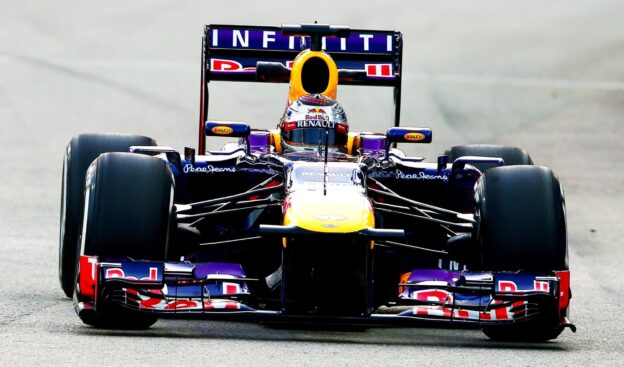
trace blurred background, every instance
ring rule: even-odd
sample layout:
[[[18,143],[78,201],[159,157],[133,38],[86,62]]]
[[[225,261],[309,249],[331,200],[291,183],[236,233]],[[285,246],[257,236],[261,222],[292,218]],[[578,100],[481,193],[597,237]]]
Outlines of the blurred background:
[[[196,144],[195,125],[198,116],[200,45],[203,24],[218,23],[270,25],[315,21],[349,25],[355,28],[397,29],[404,33],[403,125],[432,126],[436,135],[431,152],[437,153],[450,144],[500,139],[519,134],[529,125],[538,125],[559,111],[570,108],[589,98],[620,95],[624,88],[624,41],[620,24],[624,24],[623,5],[618,1],[598,1],[571,3],[567,1],[528,1],[518,2],[484,1],[466,4],[449,1],[386,1],[363,5],[358,2],[303,2],[269,1],[260,5],[255,1],[218,2],[120,1],[4,1],[0,27],[1,58],[3,89],[3,125],[19,119],[35,124],[18,130],[35,128],[29,138],[63,133],[66,140],[79,131],[116,131],[139,132],[152,136],[162,143],[176,147]],[[287,85],[212,83],[210,117],[222,119],[240,119],[265,127],[273,127],[281,116]],[[391,92],[383,88],[357,88],[343,87],[339,94],[354,128],[387,127],[391,120]],[[19,116],[11,116],[11,102],[16,109],[29,104]]]

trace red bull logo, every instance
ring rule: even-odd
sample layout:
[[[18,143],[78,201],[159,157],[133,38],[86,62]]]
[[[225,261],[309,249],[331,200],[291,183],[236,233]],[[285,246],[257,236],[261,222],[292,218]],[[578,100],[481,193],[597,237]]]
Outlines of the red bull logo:
[[[305,121],[308,122],[318,122],[322,123],[326,125],[329,124],[329,117],[324,109],[320,108],[309,108],[307,113],[305,117]],[[329,126],[333,128],[333,123]],[[300,126],[303,127],[307,127],[305,126]],[[315,127],[319,127],[317,126],[312,126]],[[325,127],[327,126],[323,126],[321,127]]]

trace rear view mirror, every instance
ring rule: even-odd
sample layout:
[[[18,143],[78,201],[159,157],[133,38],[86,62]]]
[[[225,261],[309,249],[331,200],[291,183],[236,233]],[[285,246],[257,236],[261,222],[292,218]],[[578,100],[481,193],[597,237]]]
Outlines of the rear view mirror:
[[[206,121],[205,126],[204,132],[206,136],[229,137],[247,138],[250,134],[251,130],[249,124],[242,122],[216,121]]]
[[[400,127],[392,127],[387,130],[386,134],[386,138],[388,143],[431,143],[432,139],[432,130],[429,128],[422,128]]]

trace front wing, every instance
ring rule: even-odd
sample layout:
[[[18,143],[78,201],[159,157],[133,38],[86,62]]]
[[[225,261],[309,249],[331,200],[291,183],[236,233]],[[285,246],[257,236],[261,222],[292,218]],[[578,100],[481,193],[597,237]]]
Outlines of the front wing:
[[[534,274],[447,271],[443,270],[417,269],[403,276],[399,285],[399,301],[395,304],[379,307],[370,314],[358,316],[304,315],[294,315],[285,313],[280,310],[269,310],[253,307],[254,301],[249,285],[258,279],[248,279],[239,264],[220,263],[150,262],[124,260],[117,262],[100,262],[96,256],[81,256],[79,280],[75,300],[75,308],[80,317],[99,312],[113,305],[163,318],[190,318],[292,321],[300,322],[325,320],[332,323],[402,325],[406,326],[431,322],[481,326],[515,324],[537,319],[547,319],[549,315],[559,315],[557,322],[562,326],[574,327],[567,318],[569,302],[569,271],[554,272],[550,275]]]

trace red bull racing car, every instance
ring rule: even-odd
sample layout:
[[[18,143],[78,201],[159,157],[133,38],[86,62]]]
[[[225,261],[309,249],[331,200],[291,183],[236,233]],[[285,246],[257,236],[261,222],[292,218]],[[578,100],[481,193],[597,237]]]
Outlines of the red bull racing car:
[[[82,134],[71,139],[64,156],[60,240],[60,282],[66,295],[73,298],[77,314],[85,324],[103,328],[147,328],[159,318],[214,318],[279,322],[409,326],[432,322],[480,326],[488,337],[498,340],[543,341],[556,338],[566,327],[576,330],[567,318],[571,295],[568,261],[564,194],[558,179],[549,168],[534,165],[527,152],[519,148],[490,145],[454,146],[430,163],[419,157],[409,157],[396,147],[398,143],[431,143],[432,130],[399,126],[402,62],[402,34],[394,31],[360,30],[317,23],[276,27],[209,25],[204,30],[201,71],[201,100],[198,147],[179,152],[146,137],[116,134]],[[245,122],[214,121],[208,118],[208,85],[214,81],[289,83],[287,106],[275,130],[253,129]],[[394,88],[394,125],[384,133],[354,132],[337,98],[338,85],[384,86]],[[214,152],[206,149],[206,136],[238,138]]]

